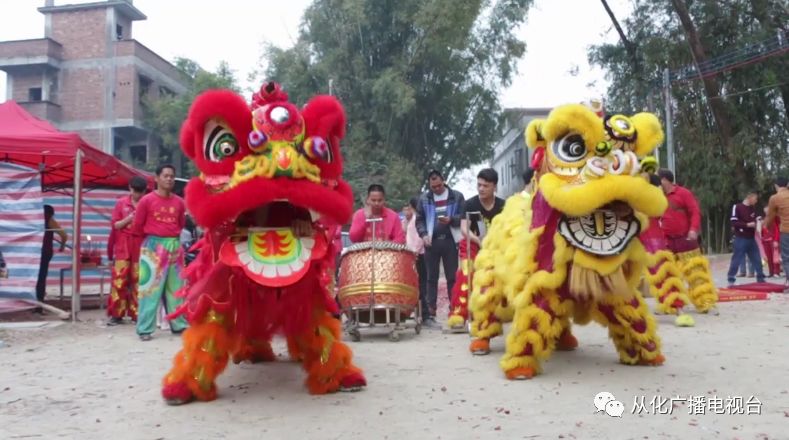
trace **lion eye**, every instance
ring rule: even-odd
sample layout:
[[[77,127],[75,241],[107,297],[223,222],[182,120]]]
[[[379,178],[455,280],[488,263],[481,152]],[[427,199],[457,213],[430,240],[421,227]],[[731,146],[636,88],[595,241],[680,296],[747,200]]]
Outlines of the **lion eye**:
[[[584,159],[587,154],[587,150],[582,137],[577,134],[571,134],[553,143],[553,152],[559,160],[569,163],[576,162]]]
[[[208,160],[214,162],[219,162],[226,158],[235,155],[239,150],[237,139],[228,128],[221,124],[214,122],[207,124],[204,139],[204,157]]]

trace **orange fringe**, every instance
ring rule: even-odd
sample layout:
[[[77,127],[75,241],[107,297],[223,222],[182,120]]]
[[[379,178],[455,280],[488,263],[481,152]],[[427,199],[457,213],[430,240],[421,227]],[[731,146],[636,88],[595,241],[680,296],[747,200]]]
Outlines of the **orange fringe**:
[[[217,322],[207,322],[188,328],[183,335],[183,349],[175,356],[173,368],[163,379],[164,386],[176,383],[185,383],[196,399],[207,401],[215,399],[217,394],[214,379],[223,371],[227,364],[231,341],[227,329]]]
[[[305,384],[311,394],[324,394],[340,390],[342,379],[353,374],[361,375],[361,370],[351,363],[352,353],[349,347],[341,341],[341,335],[340,322],[323,311],[316,311],[311,327],[312,331],[300,336],[297,342],[303,358],[303,365],[308,374]]]

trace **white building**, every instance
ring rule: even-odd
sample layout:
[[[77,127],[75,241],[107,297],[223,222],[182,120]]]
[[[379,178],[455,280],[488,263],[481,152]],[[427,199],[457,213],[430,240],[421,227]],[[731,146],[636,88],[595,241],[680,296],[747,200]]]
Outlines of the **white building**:
[[[521,177],[530,162],[531,155],[525,144],[524,131],[530,121],[539,118],[546,118],[551,108],[511,108],[504,110],[506,122],[502,138],[496,143],[492,160],[490,166],[498,172],[499,178],[497,193],[498,197],[506,198],[522,189],[524,184]]]

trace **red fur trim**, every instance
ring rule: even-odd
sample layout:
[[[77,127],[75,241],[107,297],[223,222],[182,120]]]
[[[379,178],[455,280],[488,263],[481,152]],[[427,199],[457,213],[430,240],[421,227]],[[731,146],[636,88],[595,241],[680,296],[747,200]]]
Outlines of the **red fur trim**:
[[[356,371],[344,377],[341,381],[341,386],[344,388],[355,388],[368,385],[365,378],[361,371]]]
[[[181,147],[185,154],[193,160],[200,171],[207,175],[232,175],[236,161],[250,153],[247,142],[247,138],[252,128],[252,118],[251,111],[242,97],[229,90],[210,90],[198,95],[191,107],[187,118],[183,125],[180,137]],[[203,130],[206,123],[214,118],[224,122],[233,133],[239,146],[239,152],[235,155],[218,162],[213,162],[205,158],[203,140]]]
[[[295,180],[284,178],[265,179],[257,178],[238,185],[235,189],[224,193],[212,194],[200,179],[191,179],[185,190],[186,200],[189,210],[199,224],[207,228],[213,228],[230,219],[234,219],[242,213],[279,199],[287,199],[292,204],[314,210],[340,224],[344,224],[350,219],[353,209],[353,200],[351,187],[341,180],[334,190],[311,182],[305,179]]]
[[[176,382],[178,383],[165,384],[162,389],[162,395],[165,400],[175,400],[185,402],[187,402],[193,399],[193,395],[189,388],[185,383],[181,382]]]
[[[325,179],[337,179],[342,175],[343,162],[340,150],[340,142],[345,136],[346,119],[344,109],[338,100],[331,96],[322,95],[312,98],[301,111],[305,122],[306,136],[319,136],[329,142],[333,159],[331,163],[318,161],[317,165],[321,168],[321,177]]]

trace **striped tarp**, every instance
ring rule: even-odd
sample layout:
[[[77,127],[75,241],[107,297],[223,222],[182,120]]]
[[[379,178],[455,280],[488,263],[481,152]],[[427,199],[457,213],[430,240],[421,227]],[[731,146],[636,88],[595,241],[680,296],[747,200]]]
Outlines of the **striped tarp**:
[[[0,298],[25,299],[35,299],[35,287],[38,275],[44,220],[40,178],[38,172],[32,169],[8,163],[0,163],[0,247],[8,267],[9,278],[0,280]]]
[[[37,280],[44,229],[43,204],[52,205],[55,210],[55,218],[68,235],[68,246],[64,252],[58,252],[59,246],[56,241],[54,256],[50,264],[47,279],[47,299],[54,299],[60,295],[59,276],[63,268],[71,268],[72,247],[74,240],[72,222],[73,199],[70,193],[41,192],[40,175],[34,170],[7,163],[0,163],[0,248],[5,256],[9,272],[9,280],[0,279],[0,297],[35,299],[35,285]],[[110,218],[116,200],[127,192],[119,190],[90,190],[83,193],[81,246],[85,250],[88,246],[88,234],[91,240],[89,245],[100,250],[103,264],[107,264],[106,244],[110,230]],[[97,269],[82,268],[81,281],[82,293],[98,292],[101,273]],[[64,272],[64,293],[68,296],[71,290],[71,270]],[[105,294],[109,289],[109,277],[105,276]]]
[[[92,190],[83,193],[81,237],[81,246],[83,251],[90,247],[100,249],[103,265],[108,264],[106,246],[110,230],[110,218],[116,201],[128,191],[117,190]],[[70,194],[60,194],[47,191],[44,195],[44,203],[52,205],[55,210],[55,218],[69,236],[68,241],[69,247],[62,253],[58,252],[58,243],[55,244],[55,253],[51,263],[47,280],[47,290],[49,299],[60,293],[59,283],[60,269],[65,268],[71,268],[71,245],[73,245],[73,199]],[[81,293],[98,292],[101,274],[98,270],[83,267],[81,275]],[[66,271],[64,275],[64,290],[66,295],[70,295],[71,287],[71,271]],[[109,289],[109,276],[105,273],[105,294]]]

